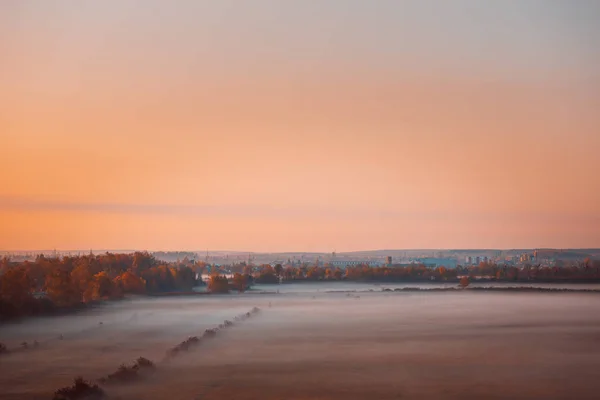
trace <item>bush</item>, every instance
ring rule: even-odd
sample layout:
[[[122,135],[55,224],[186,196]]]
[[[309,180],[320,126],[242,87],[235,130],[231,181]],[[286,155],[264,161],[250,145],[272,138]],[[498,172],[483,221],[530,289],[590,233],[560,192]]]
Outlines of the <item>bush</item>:
[[[192,336],[194,337],[190,337],[173,348],[169,350],[168,355],[170,356],[174,356],[183,351],[189,351],[191,348],[200,344],[200,340],[201,339],[196,336]]]
[[[217,333],[217,329],[208,329],[204,331],[203,338],[211,338],[215,337]]]
[[[220,324],[215,328],[205,330],[201,338],[199,338],[196,336],[190,337],[176,346],[171,349],[167,351],[167,357],[172,357],[178,354],[183,351],[189,351],[192,347],[200,344],[202,339],[207,339],[216,337],[217,334],[220,329],[224,329],[235,325],[235,323],[229,320],[225,320],[222,324]],[[242,321],[260,312],[260,308],[254,307],[248,312],[234,317],[234,321]],[[138,366],[140,363],[140,359],[138,359]]]
[[[136,361],[136,363],[135,365],[140,369],[155,369],[155,365],[152,361],[148,359],[143,357],[139,357]]]
[[[7,354],[9,352],[7,346],[5,344],[1,343],[0,344],[0,354]]]
[[[226,320],[221,324],[219,324],[218,328],[220,329],[224,329],[232,326],[235,324],[232,321]]]
[[[124,364],[119,367],[115,373],[109,375],[105,378],[101,378],[99,381],[104,384],[129,383],[137,380],[141,378],[141,372],[150,372],[154,370],[155,366],[153,362],[143,357],[139,357],[136,361],[130,368]]]
[[[109,375],[105,378],[101,378],[100,382],[104,384],[118,383],[122,383],[134,381],[138,379],[137,369],[133,367],[129,367],[123,364],[113,373]]]
[[[70,387],[65,387],[57,390],[54,394],[53,400],[76,400],[80,399],[91,400],[98,400],[106,398],[104,391],[96,385],[93,385],[87,382],[80,377],[79,377],[74,380],[74,385]]]

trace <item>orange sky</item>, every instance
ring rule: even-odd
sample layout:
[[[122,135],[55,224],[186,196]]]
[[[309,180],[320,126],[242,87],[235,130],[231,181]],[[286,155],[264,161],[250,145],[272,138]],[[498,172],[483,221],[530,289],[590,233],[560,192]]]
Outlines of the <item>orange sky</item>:
[[[0,69],[0,249],[220,249],[265,251],[304,250],[337,251],[384,248],[431,248],[600,247],[600,117],[600,80],[589,63],[600,60],[598,54],[569,46],[579,35],[560,25],[564,43],[555,43],[529,62],[509,58],[512,46],[499,47],[498,59],[473,56],[473,48],[457,44],[456,54],[421,50],[418,39],[408,51],[341,40],[330,48],[321,43],[328,34],[323,29],[300,41],[292,33],[266,46],[263,38],[239,38],[240,43],[209,35],[214,18],[204,16],[206,24],[184,17],[192,3],[172,9],[158,2],[152,4],[168,14],[160,24],[131,5],[95,10],[67,6],[43,7],[44,2],[8,2],[0,6],[0,39],[3,60]],[[338,35],[387,29],[365,24],[339,28]],[[255,34],[244,16],[223,31]],[[298,14],[296,9],[279,10],[278,19]],[[535,58],[546,61],[566,58],[566,63],[535,63]],[[305,52],[295,55],[286,50],[293,44]],[[311,13],[297,17],[311,23]],[[430,14],[416,10],[424,20]]]

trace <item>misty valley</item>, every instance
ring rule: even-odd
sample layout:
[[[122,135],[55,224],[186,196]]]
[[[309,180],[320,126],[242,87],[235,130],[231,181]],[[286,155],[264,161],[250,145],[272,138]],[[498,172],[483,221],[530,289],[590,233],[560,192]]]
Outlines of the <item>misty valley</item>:
[[[0,356],[0,399],[50,399],[57,388],[69,386],[78,375],[94,385],[123,364],[127,365],[142,357],[153,362],[155,371],[134,381],[101,387],[108,399],[307,399],[417,398],[422,399],[538,398],[593,399],[600,388],[596,376],[600,363],[600,315],[600,296],[594,293],[506,293],[465,291],[447,292],[386,292],[374,284],[290,284],[281,292],[207,296],[136,298],[103,304],[71,315],[33,318],[2,325],[0,336],[12,353]],[[205,340],[174,357],[165,357],[179,343],[221,325],[223,329],[211,340]],[[233,319],[255,307],[261,310],[253,317],[239,323]],[[222,323],[229,319],[233,325],[226,329]],[[25,342],[31,344],[27,349],[20,346]]]

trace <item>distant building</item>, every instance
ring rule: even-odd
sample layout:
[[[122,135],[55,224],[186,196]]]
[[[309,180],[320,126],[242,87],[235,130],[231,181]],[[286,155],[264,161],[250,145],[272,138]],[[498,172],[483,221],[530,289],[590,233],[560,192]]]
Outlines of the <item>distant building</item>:
[[[452,269],[457,267],[457,260],[449,258],[423,258],[419,259],[416,259],[415,262],[422,264],[428,267],[433,267],[433,268],[442,266],[446,268],[450,268]]]
[[[277,260],[270,262],[269,265],[274,268],[278,264],[283,266],[285,262],[282,260]],[[289,264],[289,259],[288,262]]]
[[[387,256],[386,259],[386,265],[390,266],[391,264],[392,266],[392,258],[391,256]]]
[[[527,253],[523,253],[519,258],[519,262],[524,263],[534,262],[536,258],[535,255],[537,253],[531,254]]]
[[[376,266],[381,266],[381,263],[376,261],[356,260],[333,260],[335,261],[331,261],[331,263],[334,267],[338,267],[343,268],[351,266],[365,265],[373,267]]]

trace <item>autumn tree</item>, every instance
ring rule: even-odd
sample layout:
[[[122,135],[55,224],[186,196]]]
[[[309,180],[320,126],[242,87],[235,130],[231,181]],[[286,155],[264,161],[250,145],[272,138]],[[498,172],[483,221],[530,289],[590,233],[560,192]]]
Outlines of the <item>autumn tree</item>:
[[[335,269],[333,273],[333,278],[336,280],[342,280],[344,274],[342,270],[339,267]]]
[[[296,272],[295,268],[289,265],[285,267],[283,271],[283,279],[286,280],[293,280],[296,276]]]
[[[3,256],[0,260],[0,274],[6,271],[10,267],[11,263],[10,258],[7,256]]]
[[[0,276],[0,296],[3,300],[16,303],[21,303],[32,297],[32,282],[24,267],[18,267],[16,268],[11,268],[1,275]]]
[[[253,271],[253,270],[252,266],[246,265],[242,267],[242,270],[243,274],[247,275],[251,275]]]
[[[274,270],[275,273],[278,278],[280,277],[283,270],[283,269],[282,265],[278,263],[278,264],[275,265]]]
[[[95,275],[94,276],[91,284],[85,294],[89,293],[89,298],[93,300],[108,299],[120,297],[121,293],[117,285],[111,280],[106,270]]]
[[[82,293],[86,292],[86,291],[91,284],[94,278],[94,275],[88,263],[82,262],[70,272],[72,283],[77,286],[79,291]]]
[[[193,290],[192,289],[196,284],[196,279],[194,271],[190,267],[186,266],[179,267],[175,267],[170,269],[171,275],[173,276],[175,289],[185,291]]]
[[[440,266],[437,268],[437,272],[441,278],[444,278],[447,272],[447,270],[444,266]]]
[[[156,265],[156,259],[152,255],[147,252],[135,252],[133,256],[132,266],[132,270],[136,275],[141,276],[143,273]]]
[[[61,268],[57,268],[46,278],[46,292],[48,296],[57,307],[69,307],[82,302],[82,293],[79,289],[78,285],[71,278],[71,276],[68,270]]]
[[[325,274],[323,268],[316,266],[312,266],[308,271],[306,277],[309,280],[320,280],[324,278]]]
[[[142,274],[142,278],[146,281],[146,288],[148,292],[164,292],[171,291],[175,289],[175,281],[170,268],[166,265],[162,265],[155,267],[153,267],[147,270]]]
[[[24,267],[18,267],[16,268],[10,268],[0,276],[0,317],[12,317],[28,313],[33,305],[34,299],[32,294],[33,284]]]
[[[259,283],[272,284],[280,282],[276,275],[275,272],[274,268],[269,265],[264,265],[256,278],[256,282]]]
[[[231,287],[236,290],[240,292],[243,292],[249,287],[250,283],[250,276],[245,274],[235,273],[232,280]]]
[[[212,293],[229,293],[229,283],[226,277],[218,274],[214,274],[209,278],[208,285],[208,290]]]
[[[145,292],[146,288],[146,282],[141,278],[135,275],[131,271],[126,271],[115,279],[115,284],[119,286],[123,293],[137,294],[141,294]]]

